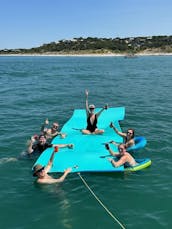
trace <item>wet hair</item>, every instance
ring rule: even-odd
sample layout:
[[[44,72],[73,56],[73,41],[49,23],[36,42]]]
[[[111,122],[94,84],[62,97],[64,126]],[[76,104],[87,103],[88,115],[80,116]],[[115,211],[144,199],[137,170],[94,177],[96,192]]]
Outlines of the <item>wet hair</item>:
[[[40,134],[42,135],[39,135],[39,140],[42,136],[43,137],[46,139],[46,136],[44,134]]]

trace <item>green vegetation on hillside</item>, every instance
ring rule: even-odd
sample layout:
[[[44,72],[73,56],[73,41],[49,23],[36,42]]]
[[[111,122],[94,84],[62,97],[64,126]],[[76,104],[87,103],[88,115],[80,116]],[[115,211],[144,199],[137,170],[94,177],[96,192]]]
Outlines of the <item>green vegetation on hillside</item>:
[[[0,54],[43,54],[47,53],[54,54],[84,54],[88,53],[93,54],[106,54],[110,53],[119,54],[135,54],[143,52],[161,53],[162,52],[168,53],[172,53],[172,36],[153,36],[149,37],[142,37],[120,38],[94,38],[90,37],[86,38],[75,38],[71,40],[61,40],[57,42],[52,42],[48,44],[44,44],[39,47],[28,49],[6,49],[0,50]]]

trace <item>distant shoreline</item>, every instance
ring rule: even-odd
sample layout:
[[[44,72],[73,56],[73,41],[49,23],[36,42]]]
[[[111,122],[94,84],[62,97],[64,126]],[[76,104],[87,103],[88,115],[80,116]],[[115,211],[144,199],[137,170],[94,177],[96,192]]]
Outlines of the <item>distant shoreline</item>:
[[[133,55],[127,54],[119,54],[111,53],[105,54],[107,53],[103,54],[90,53],[80,54],[61,54],[55,53],[57,54],[51,53],[45,53],[41,54],[37,53],[33,54],[0,54],[0,56],[49,56],[56,57],[54,56],[61,57],[65,56],[68,57],[66,56],[73,57],[71,56],[76,57],[74,56],[83,57],[81,56],[86,57],[125,57],[132,58],[142,56],[172,56],[172,53],[154,53],[148,52],[144,53],[144,52],[142,53],[137,53]]]

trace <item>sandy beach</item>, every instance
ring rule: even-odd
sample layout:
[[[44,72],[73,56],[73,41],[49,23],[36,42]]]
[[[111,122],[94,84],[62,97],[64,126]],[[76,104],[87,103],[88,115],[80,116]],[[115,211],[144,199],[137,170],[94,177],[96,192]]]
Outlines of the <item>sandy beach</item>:
[[[41,54],[37,53],[33,54],[0,54],[0,56],[53,56],[51,57],[56,56],[60,56],[58,57],[66,56],[70,56],[68,57],[72,56],[87,57],[126,57],[131,58],[141,56],[171,56],[172,54],[172,53],[159,53],[145,52],[141,52],[143,53],[138,53],[130,56],[130,54],[117,54],[113,53],[97,54],[92,53],[82,54],[83,53],[79,54],[67,54],[51,53],[45,53]]]

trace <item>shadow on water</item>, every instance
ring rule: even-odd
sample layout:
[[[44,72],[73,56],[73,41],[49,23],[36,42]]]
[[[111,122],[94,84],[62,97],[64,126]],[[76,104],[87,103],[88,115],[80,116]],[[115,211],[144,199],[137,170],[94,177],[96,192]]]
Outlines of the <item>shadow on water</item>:
[[[82,177],[91,181],[94,176],[94,178],[96,181],[103,180],[107,180],[108,178],[112,179],[111,178],[115,180],[113,181],[118,181],[123,180],[133,175],[140,175],[144,174],[144,171],[150,168],[146,168],[140,171],[133,171],[117,172],[83,172],[79,173]],[[75,179],[75,181],[80,179],[79,178],[79,177],[77,173],[73,173],[69,175],[71,180]]]

